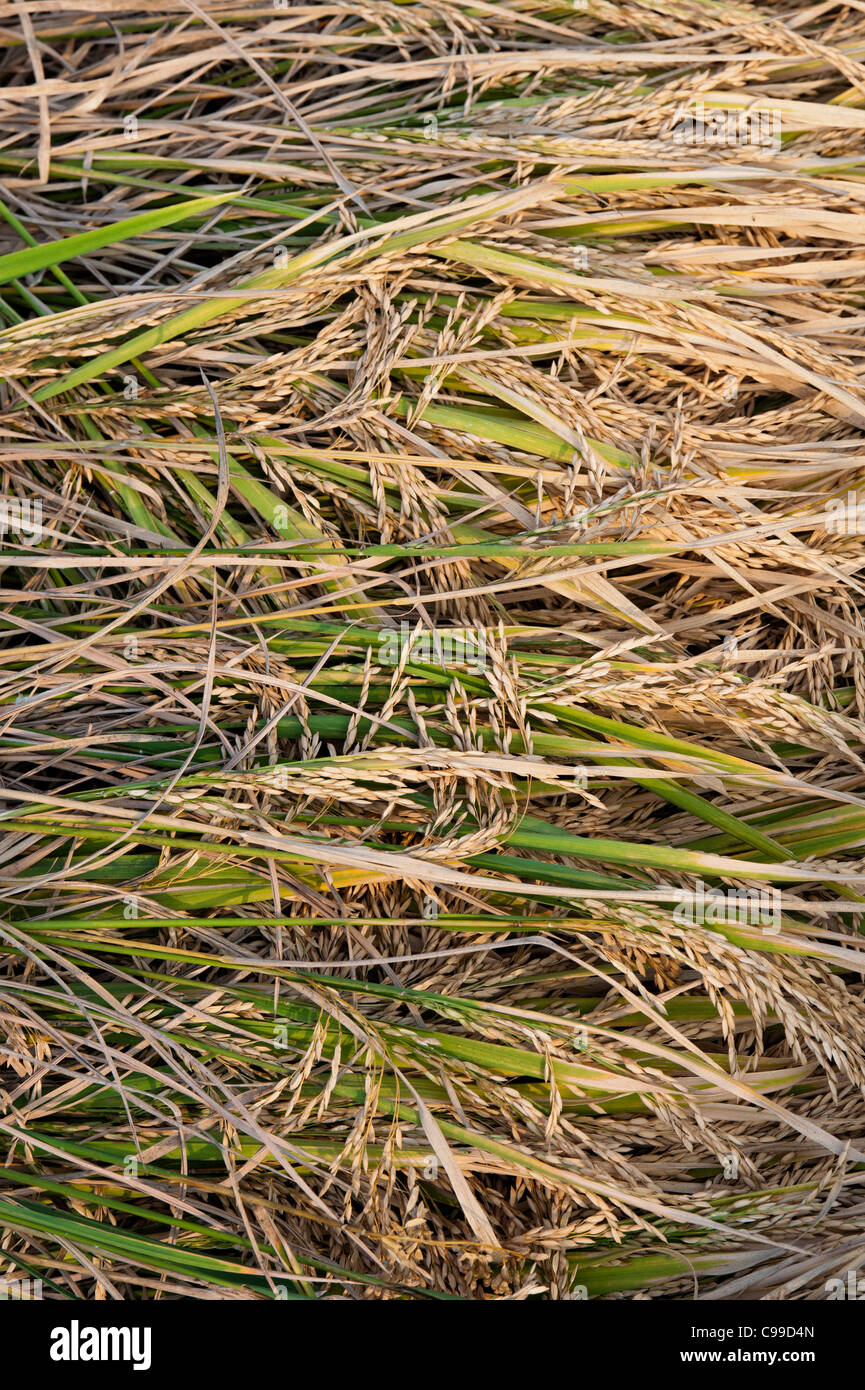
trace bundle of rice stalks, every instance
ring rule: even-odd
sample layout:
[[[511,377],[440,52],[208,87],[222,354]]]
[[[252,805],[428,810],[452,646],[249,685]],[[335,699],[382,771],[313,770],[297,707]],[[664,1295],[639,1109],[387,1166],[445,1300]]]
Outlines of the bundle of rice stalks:
[[[863,656],[865,131],[865,12],[860,5],[710,0],[484,0],[86,3],[60,9],[29,0],[0,6],[2,621],[0,1278],[40,1278],[47,1298],[814,1298],[861,1258],[865,1170],[865,862],[865,660]]]

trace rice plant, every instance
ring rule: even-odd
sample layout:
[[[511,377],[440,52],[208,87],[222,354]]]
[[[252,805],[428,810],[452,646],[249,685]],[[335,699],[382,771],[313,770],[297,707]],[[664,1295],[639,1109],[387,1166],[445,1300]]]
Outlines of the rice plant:
[[[860,5],[712,0],[308,0],[158,0],[52,9],[29,0],[3,7],[0,91],[0,439],[2,552],[0,863],[0,1280],[40,1279],[47,1299],[814,1299],[865,1258],[865,946],[859,929],[865,904],[865,430],[865,12]]]

